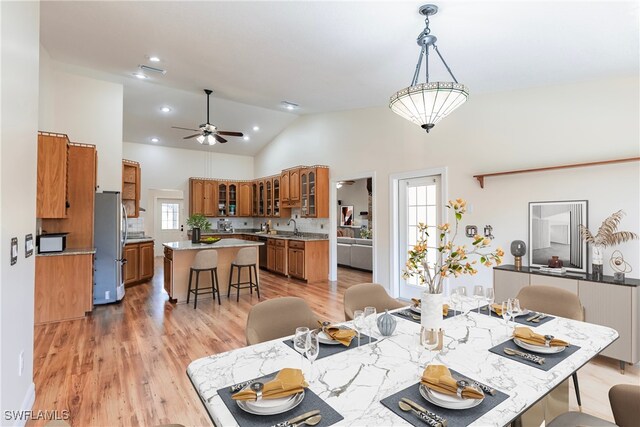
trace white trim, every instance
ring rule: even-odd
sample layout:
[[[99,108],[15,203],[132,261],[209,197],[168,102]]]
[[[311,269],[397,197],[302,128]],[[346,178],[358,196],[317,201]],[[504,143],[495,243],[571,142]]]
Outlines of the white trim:
[[[399,284],[400,271],[398,245],[399,234],[398,225],[398,205],[399,189],[398,184],[400,180],[405,179],[418,178],[426,176],[441,175],[441,192],[442,208],[441,217],[443,222],[447,222],[447,211],[446,206],[448,199],[448,182],[447,177],[448,167],[444,167],[432,168],[398,173],[390,175],[389,182],[390,206],[389,204],[390,219],[389,228],[390,244],[389,293],[396,298],[399,296]]]
[[[24,414],[27,411],[31,411],[35,402],[35,384],[32,382],[27,390],[20,408],[20,412]],[[21,427],[25,426],[27,422],[27,417],[20,419],[20,418],[16,420],[15,426],[21,426]]]
[[[370,226],[373,231],[372,241],[373,245],[372,255],[373,259],[372,278],[372,282],[377,283],[378,273],[377,253],[378,247],[377,219],[378,217],[376,207],[377,196],[376,191],[376,171],[364,171],[344,177],[331,177],[329,193],[330,197],[329,203],[330,207],[329,240],[330,260],[329,281],[337,281],[337,227],[338,221],[336,205],[337,207],[337,191],[336,184],[340,181],[345,181],[363,179],[368,178],[372,178],[372,221]]]

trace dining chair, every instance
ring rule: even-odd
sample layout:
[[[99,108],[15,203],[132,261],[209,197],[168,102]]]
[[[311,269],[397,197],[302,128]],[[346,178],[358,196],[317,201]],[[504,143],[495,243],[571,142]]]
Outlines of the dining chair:
[[[248,315],[245,332],[247,345],[251,345],[294,334],[297,327],[307,327],[311,329],[318,327],[317,321],[319,319],[304,300],[298,297],[282,297],[261,302],[251,308]]]
[[[517,296],[520,302],[520,306],[529,310],[580,321],[584,321],[584,309],[577,295],[571,292],[558,288],[546,286],[539,286],[527,286],[521,289]],[[578,406],[581,408],[581,400],[577,372],[573,372],[572,377]]]
[[[560,415],[547,424],[547,427],[573,427],[577,426],[620,427],[634,427],[638,426],[640,418],[640,386],[624,384],[620,384],[612,387],[609,391],[609,399],[611,407],[615,420],[615,424],[587,414],[573,411],[564,413]]]
[[[355,285],[346,290],[344,296],[344,309],[345,317],[347,321],[353,320],[354,311],[363,309],[368,306],[375,307],[377,312],[404,307],[409,304],[400,302],[389,296],[382,285],[373,283],[364,283]]]

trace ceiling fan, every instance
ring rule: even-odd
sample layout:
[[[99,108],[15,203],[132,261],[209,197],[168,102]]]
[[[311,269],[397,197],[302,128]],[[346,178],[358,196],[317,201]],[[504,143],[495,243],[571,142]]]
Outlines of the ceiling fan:
[[[198,142],[203,145],[213,145],[217,142],[224,143],[228,141],[221,136],[244,137],[242,132],[222,131],[218,130],[216,126],[211,124],[209,120],[210,100],[210,96],[213,90],[205,89],[204,91],[207,96],[207,120],[205,124],[201,124],[198,129],[185,128],[172,126],[172,128],[177,129],[194,131],[199,133],[184,137],[183,139],[190,139],[196,137]]]

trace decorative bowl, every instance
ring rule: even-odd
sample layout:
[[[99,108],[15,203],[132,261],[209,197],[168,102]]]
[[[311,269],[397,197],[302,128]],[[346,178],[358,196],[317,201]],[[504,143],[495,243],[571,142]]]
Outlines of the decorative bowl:
[[[221,240],[221,238],[219,237],[209,237],[205,238],[200,239],[200,243],[208,244],[212,244],[217,242]]]

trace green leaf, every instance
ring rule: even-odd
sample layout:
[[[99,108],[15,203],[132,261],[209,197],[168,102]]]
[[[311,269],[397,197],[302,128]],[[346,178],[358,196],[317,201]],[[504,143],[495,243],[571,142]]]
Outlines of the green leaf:
[[[458,212],[456,212],[455,216],[457,220],[461,220],[462,218],[462,214]]]

